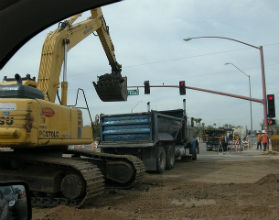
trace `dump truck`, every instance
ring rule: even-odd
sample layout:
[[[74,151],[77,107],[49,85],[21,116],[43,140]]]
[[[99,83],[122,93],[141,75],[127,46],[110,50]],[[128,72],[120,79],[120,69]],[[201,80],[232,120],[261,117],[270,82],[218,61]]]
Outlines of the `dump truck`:
[[[220,150],[227,151],[229,141],[232,140],[232,129],[218,128],[205,128],[203,131],[203,140],[206,144],[206,150],[209,151],[218,151]]]
[[[183,109],[174,109],[176,110],[160,111],[153,111],[155,110],[139,113],[117,114],[107,115],[101,114],[100,119],[101,126],[100,137],[100,142],[98,146],[104,153],[133,155],[139,157],[143,162],[147,171],[154,171],[160,173],[164,172],[164,170],[173,168],[176,160],[187,158],[197,159],[197,153],[199,153],[199,145],[198,141],[193,134],[193,128],[190,123],[187,123],[187,117]]]

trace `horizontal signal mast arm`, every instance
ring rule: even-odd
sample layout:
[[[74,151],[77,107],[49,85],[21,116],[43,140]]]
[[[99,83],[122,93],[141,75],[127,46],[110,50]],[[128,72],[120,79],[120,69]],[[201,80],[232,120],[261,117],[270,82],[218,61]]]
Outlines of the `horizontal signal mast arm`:
[[[211,93],[219,95],[227,96],[241,99],[255,102],[263,104],[263,99],[252,98],[235,94],[228,93],[212,90],[205,89],[194,87],[189,86],[185,86],[186,90],[187,89],[195,90],[203,92]],[[179,88],[179,86],[175,85],[150,85],[150,87],[162,87],[175,88]],[[144,89],[144,86],[129,86],[126,88],[139,88],[143,87]]]

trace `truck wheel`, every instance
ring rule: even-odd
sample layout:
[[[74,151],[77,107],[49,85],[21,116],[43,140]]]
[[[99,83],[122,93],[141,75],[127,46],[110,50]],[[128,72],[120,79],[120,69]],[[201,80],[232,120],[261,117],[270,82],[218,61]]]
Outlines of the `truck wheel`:
[[[158,147],[157,150],[156,165],[157,163],[157,172],[159,173],[163,173],[166,168],[166,153],[164,148],[162,147]]]
[[[174,167],[175,161],[175,146],[171,145],[169,145],[168,147],[167,145],[166,156],[166,169],[172,169]]]

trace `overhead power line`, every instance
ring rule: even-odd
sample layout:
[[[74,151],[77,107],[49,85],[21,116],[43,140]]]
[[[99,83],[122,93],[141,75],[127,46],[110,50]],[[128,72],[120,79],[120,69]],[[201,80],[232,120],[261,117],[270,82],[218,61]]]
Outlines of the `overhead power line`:
[[[200,57],[213,55],[226,53],[236,51],[244,50],[248,50],[250,48],[236,48],[238,49],[233,49],[220,51],[212,52],[204,54],[196,55],[192,56],[184,57],[169,59],[155,61],[142,63],[141,64],[137,64],[125,66],[125,68],[131,68],[141,66],[156,64],[170,62],[174,62],[182,60],[195,58]],[[270,46],[278,45],[279,43],[279,42],[275,43],[272,43],[261,45],[265,47]]]

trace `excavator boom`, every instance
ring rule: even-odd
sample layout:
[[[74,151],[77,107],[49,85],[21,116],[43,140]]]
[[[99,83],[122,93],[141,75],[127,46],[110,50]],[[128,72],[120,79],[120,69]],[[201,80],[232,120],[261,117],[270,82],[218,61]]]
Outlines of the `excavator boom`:
[[[98,8],[91,11],[91,16],[84,21],[74,24],[76,20],[80,15],[76,15],[61,23],[58,29],[48,35],[43,46],[38,78],[38,89],[42,91],[45,96],[45,100],[52,102],[55,102],[58,89],[61,86],[59,82],[62,65],[64,61],[63,81],[61,82],[62,92],[62,104],[67,105],[67,86],[68,88],[66,70],[67,52],[81,41],[96,31],[99,37],[107,57],[111,66],[112,72],[100,76],[97,83],[93,84],[101,100],[106,101],[127,101],[127,78],[121,76],[121,65],[116,61],[113,44],[109,34],[108,28],[106,25],[101,9]]]

